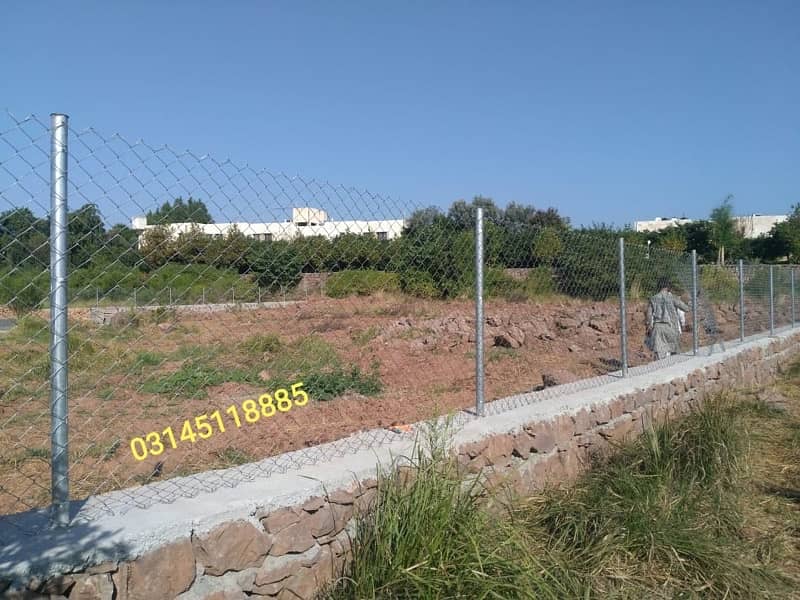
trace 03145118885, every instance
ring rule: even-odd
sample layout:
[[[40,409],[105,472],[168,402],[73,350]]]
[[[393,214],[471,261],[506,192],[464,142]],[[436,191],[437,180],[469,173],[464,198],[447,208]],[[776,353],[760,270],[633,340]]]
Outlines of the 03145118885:
[[[226,429],[222,413],[218,408],[210,414],[194,416],[194,428],[190,419],[185,420],[182,426],[180,435],[177,439],[171,425],[160,432],[154,430],[141,437],[133,437],[130,442],[131,451],[136,461],[142,461],[151,456],[159,456],[168,448],[176,449],[180,442],[196,443],[197,439],[207,439],[216,433],[212,423],[216,423],[216,432],[224,433]],[[273,394],[267,393],[261,394],[257,401],[253,399],[244,400],[239,407],[233,403],[224,410],[237,429],[241,427],[243,421],[248,424],[255,424],[262,418],[270,418],[279,412],[287,412],[296,406],[305,406],[309,401],[309,394],[302,389],[304,382],[296,382],[290,386],[289,390],[282,388],[275,390]]]

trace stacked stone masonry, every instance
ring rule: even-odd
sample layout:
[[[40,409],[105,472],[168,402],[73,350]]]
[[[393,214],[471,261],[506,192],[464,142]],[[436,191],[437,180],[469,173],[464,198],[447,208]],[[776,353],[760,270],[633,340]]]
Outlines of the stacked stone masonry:
[[[345,488],[309,498],[296,505],[258,510],[247,519],[225,522],[207,531],[193,531],[188,538],[174,540],[128,562],[108,562],[59,576],[30,579],[23,584],[0,581],[0,592],[6,598],[39,598],[81,600],[154,600],[159,599],[200,600],[243,600],[247,598],[309,599],[341,575],[350,555],[357,516],[371,506],[377,494],[375,477],[355,481]],[[455,446],[456,457],[467,473],[478,474],[488,483],[525,494],[549,484],[562,484],[575,479],[586,467],[593,454],[611,451],[614,445],[643,431],[646,426],[688,413],[717,392],[734,387],[752,388],[772,382],[798,351],[797,336],[786,336],[728,354],[725,359],[636,391],[614,396],[610,401],[580,405],[549,418],[522,423]]]

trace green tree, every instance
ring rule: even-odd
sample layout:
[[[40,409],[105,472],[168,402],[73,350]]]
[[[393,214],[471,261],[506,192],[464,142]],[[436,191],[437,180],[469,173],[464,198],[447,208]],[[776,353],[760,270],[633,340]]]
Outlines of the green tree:
[[[215,264],[216,253],[210,250],[213,244],[212,237],[204,233],[197,224],[192,224],[189,229],[180,233],[170,244],[175,252],[169,259],[186,264]]]
[[[194,199],[190,196],[185,202],[182,197],[176,198],[172,204],[167,200],[158,210],[147,212],[147,224],[154,225],[173,223],[212,223],[214,222],[206,206],[202,200],[198,199]]]
[[[107,231],[104,246],[106,255],[110,257],[112,261],[117,261],[121,264],[130,267],[138,267],[141,263],[142,259],[138,249],[138,244],[139,238],[138,233],[127,226],[123,224],[117,224]]]
[[[462,230],[475,228],[476,209],[480,207],[484,209],[484,220],[487,222],[500,222],[502,219],[502,210],[497,207],[491,198],[476,195],[470,203],[463,200],[455,201],[451,206],[448,212],[448,217],[456,228]]]
[[[45,218],[37,218],[29,208],[13,208],[0,213],[0,262],[10,268],[43,269],[49,265],[49,220]]]
[[[717,261],[718,265],[724,265],[726,248],[730,249],[741,236],[737,230],[733,215],[733,207],[731,201],[733,196],[729,194],[723,201],[721,205],[713,209],[710,216],[710,220],[712,229],[712,243],[717,251]]]
[[[685,228],[679,227],[670,227],[658,233],[656,240],[657,245],[669,250],[676,252],[684,252],[687,250],[688,242]]]
[[[761,249],[766,260],[774,260],[785,257],[792,262],[796,262],[800,261],[800,204],[794,204],[786,221],[774,225],[767,239],[763,243]]]
[[[686,251],[696,250],[699,257],[706,261],[713,261],[716,255],[716,250],[712,243],[712,228],[710,222],[705,220],[701,220],[679,226],[678,228],[686,238]]]
[[[405,234],[414,232],[431,225],[439,218],[443,215],[439,208],[432,206],[428,207],[415,210],[406,221],[405,228],[403,233]]]
[[[228,267],[237,269],[241,271],[245,271],[248,264],[247,257],[250,250],[256,242],[251,238],[248,237],[234,225],[230,228],[225,236],[215,236],[210,243],[208,250],[208,262],[217,267],[224,268]]]
[[[523,225],[537,227],[547,227],[564,229],[569,226],[569,219],[561,216],[555,208],[549,208],[545,210],[541,210],[529,205],[524,205],[513,202],[511,202],[503,212],[503,222],[508,225]]]
[[[88,264],[103,250],[106,240],[106,233],[104,224],[98,208],[95,204],[88,203],[68,214],[68,233],[70,261],[71,268],[79,268]]]
[[[175,243],[168,228],[164,226],[157,226],[145,231],[142,235],[141,240],[140,253],[145,266],[151,269],[158,268],[173,259],[176,253]]]

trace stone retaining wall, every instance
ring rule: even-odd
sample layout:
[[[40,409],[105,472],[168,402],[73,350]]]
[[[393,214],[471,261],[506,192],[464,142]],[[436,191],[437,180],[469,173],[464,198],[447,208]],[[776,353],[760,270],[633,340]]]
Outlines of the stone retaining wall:
[[[16,587],[0,582],[0,591],[8,598],[122,599],[239,600],[247,598],[307,599],[340,574],[348,559],[356,516],[373,502],[376,496],[376,468],[396,465],[396,456],[409,453],[412,444],[402,441],[387,449],[339,458],[287,474],[175,503],[170,507],[155,506],[97,525],[110,540],[107,548],[97,542],[89,549],[86,533],[71,539],[22,540],[16,561],[4,561],[0,544],[0,577],[14,575]],[[467,473],[479,473],[491,484],[502,484],[517,492],[530,492],[552,482],[568,482],[581,474],[593,453],[607,451],[615,443],[642,432],[646,425],[689,412],[711,395],[733,386],[752,387],[768,383],[800,350],[798,336],[786,333],[777,338],[752,341],[712,357],[698,357],[651,372],[644,372],[600,387],[563,395],[480,419],[469,420],[454,434],[453,449]],[[59,544],[88,545],[56,560],[48,557]],[[121,542],[135,540],[134,547],[121,548]]]

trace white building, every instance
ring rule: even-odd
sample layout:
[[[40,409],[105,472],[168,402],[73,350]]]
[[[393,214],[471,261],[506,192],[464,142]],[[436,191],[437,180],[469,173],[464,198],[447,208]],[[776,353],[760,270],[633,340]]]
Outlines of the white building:
[[[389,220],[361,220],[331,221],[324,210],[308,207],[292,208],[292,221],[280,222],[250,223],[246,222],[203,224],[199,223],[173,223],[165,225],[174,237],[196,228],[204,234],[211,236],[225,236],[235,227],[245,235],[262,241],[291,240],[300,237],[322,236],[331,239],[346,233],[359,234],[370,234],[381,240],[387,240],[399,237],[405,225],[405,219]],[[142,233],[157,226],[148,224],[145,216],[133,217],[131,228]]]
[[[734,217],[734,221],[739,230],[745,238],[756,238],[769,233],[775,224],[785,221],[788,217],[785,215],[764,215],[755,214],[751,215]],[[656,232],[671,227],[690,223],[694,220],[685,218],[671,218],[660,217],[649,221],[638,221],[634,222],[634,229],[638,232]]]
[[[691,223],[692,219],[671,217],[672,218],[662,217],[657,217],[656,219],[648,221],[634,221],[634,228],[636,232],[653,232],[662,230],[671,227]]]

